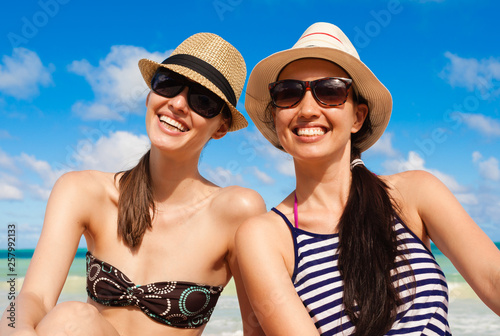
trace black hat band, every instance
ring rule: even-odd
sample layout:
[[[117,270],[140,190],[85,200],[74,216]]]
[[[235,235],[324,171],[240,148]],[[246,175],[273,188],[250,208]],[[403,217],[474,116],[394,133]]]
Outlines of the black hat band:
[[[212,82],[225,96],[230,103],[234,106],[236,106],[237,100],[233,88],[223,74],[210,64],[194,56],[186,54],[177,54],[169,57],[162,62],[162,64],[171,64],[183,66],[197,72]]]

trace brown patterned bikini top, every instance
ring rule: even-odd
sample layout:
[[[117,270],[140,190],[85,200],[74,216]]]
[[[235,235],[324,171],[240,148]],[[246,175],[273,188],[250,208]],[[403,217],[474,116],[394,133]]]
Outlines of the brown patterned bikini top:
[[[207,323],[214,309],[223,288],[222,286],[214,286],[185,282],[175,281],[157,282],[145,285],[136,285],[123,273],[115,267],[94,257],[91,253],[87,252],[86,256],[87,272],[87,292],[90,298],[96,302],[109,306],[135,306],[139,308],[147,315],[153,319],[169,326],[181,328],[197,328]]]

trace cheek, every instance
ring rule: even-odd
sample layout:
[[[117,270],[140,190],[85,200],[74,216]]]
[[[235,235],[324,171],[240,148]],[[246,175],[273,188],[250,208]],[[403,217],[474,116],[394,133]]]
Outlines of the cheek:
[[[202,142],[206,142],[212,138],[212,137],[217,131],[222,123],[222,116],[218,116],[211,119],[207,119],[200,116],[193,112],[192,111],[191,116],[192,127],[197,130],[197,138]]]
[[[145,122],[146,130],[149,135],[150,130],[153,125],[154,122],[156,122],[155,118],[157,117],[151,108],[148,108],[146,111]]]
[[[295,114],[295,112],[291,109],[281,109],[283,110],[278,110],[274,112],[273,112],[272,116],[273,118],[273,122],[276,129],[280,128],[281,129],[288,126],[293,118]]]
[[[285,120],[284,121],[282,117],[275,116],[274,119],[274,124],[275,130],[279,138],[283,134],[283,130],[286,128],[287,124]]]

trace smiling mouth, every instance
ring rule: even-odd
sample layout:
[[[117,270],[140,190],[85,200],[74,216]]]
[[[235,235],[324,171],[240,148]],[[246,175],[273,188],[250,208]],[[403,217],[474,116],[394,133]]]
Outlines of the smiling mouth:
[[[324,128],[320,127],[307,127],[305,128],[296,128],[294,131],[295,134],[299,136],[307,136],[305,137],[319,136],[323,135],[327,132],[326,131]]]
[[[160,115],[159,118],[159,119],[166,127],[166,128],[171,130],[183,132],[186,132],[190,129],[188,129],[183,125],[179,122],[169,117],[164,115]]]

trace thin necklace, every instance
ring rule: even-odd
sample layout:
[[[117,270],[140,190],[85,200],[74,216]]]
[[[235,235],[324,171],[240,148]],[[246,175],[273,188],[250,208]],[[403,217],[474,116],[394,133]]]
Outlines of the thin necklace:
[[[294,192],[294,220],[295,228],[298,228],[298,210],[297,199],[296,192]]]

